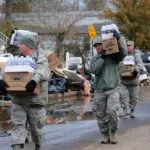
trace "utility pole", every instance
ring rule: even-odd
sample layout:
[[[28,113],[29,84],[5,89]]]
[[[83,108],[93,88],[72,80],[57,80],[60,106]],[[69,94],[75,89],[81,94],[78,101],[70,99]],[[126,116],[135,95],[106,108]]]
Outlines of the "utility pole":
[[[6,0],[6,5],[5,18],[6,20],[11,21],[11,17],[12,9],[12,0]]]

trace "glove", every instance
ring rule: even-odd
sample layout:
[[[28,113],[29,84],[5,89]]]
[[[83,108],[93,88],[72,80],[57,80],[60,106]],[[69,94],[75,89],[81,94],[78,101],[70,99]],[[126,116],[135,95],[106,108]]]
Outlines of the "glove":
[[[106,55],[105,54],[106,51],[105,50],[101,52],[101,58],[104,59],[105,59]]]
[[[6,87],[9,87],[5,81],[1,80],[0,81],[0,91],[5,94],[7,93]]]
[[[138,72],[135,68],[133,72],[132,71],[133,77],[137,77],[138,73]]]
[[[25,87],[27,92],[33,93],[36,87],[37,83],[33,80],[29,81]]]
[[[119,33],[115,30],[113,30],[113,37],[116,37],[117,40],[119,40],[121,36],[120,37],[120,33]]]

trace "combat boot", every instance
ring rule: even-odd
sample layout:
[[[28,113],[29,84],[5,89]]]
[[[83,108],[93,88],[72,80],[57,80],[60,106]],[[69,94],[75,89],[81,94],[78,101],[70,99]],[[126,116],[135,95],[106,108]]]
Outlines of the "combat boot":
[[[110,136],[108,135],[103,135],[103,139],[99,142],[102,144],[105,144],[110,143]]]
[[[12,146],[13,150],[21,150],[21,145],[14,145]]]
[[[128,115],[127,110],[126,108],[123,108],[123,110],[121,114],[119,114],[119,117],[124,117]]]
[[[110,143],[113,144],[117,144],[118,143],[117,136],[117,132],[113,132],[112,134],[111,132],[111,136]]]
[[[134,109],[131,109],[130,116],[130,118],[135,118],[134,111]]]
[[[38,145],[36,144],[35,146],[35,150],[41,150],[41,148],[42,150],[41,145]]]

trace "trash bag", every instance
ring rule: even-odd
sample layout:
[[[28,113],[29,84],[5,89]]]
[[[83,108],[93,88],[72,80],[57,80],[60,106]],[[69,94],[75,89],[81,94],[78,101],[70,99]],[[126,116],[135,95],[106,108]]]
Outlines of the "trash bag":
[[[141,57],[144,63],[150,63],[150,54],[145,54],[147,53],[143,54],[142,53]]]
[[[77,67],[78,69],[77,64],[72,64],[70,65],[69,65],[68,69],[71,70],[73,70],[77,71]]]
[[[57,78],[55,78],[50,80],[49,82],[48,91],[49,94],[56,93],[64,93],[67,89],[66,90],[67,85],[66,87],[67,83],[67,80],[65,78],[61,77]]]

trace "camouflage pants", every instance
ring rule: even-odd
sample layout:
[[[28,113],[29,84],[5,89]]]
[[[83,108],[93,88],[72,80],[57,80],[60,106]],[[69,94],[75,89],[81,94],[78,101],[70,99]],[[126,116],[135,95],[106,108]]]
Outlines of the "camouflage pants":
[[[127,111],[128,107],[129,99],[129,94],[127,89],[125,85],[121,84],[120,87],[120,92],[119,90],[120,96],[120,104],[121,108],[126,109]]]
[[[139,88],[138,84],[137,86],[131,86],[122,84],[121,86],[120,97],[120,101],[121,107],[127,109],[128,107],[128,102],[129,104],[129,108],[131,109],[135,109],[139,96]]]
[[[118,124],[119,118],[118,116],[120,104],[119,103],[119,94],[118,89],[116,89],[107,91],[100,93],[102,92],[95,92],[94,95],[93,111],[95,112],[98,123],[98,125],[102,134],[107,135],[111,132],[111,133],[116,132],[118,128]]]
[[[30,124],[32,138],[34,143],[40,145],[41,145],[42,135],[42,128],[44,127],[46,118],[45,111],[44,107],[40,106],[33,107],[29,106],[20,105],[16,104],[13,104],[12,108],[11,117],[13,125],[14,125],[12,131],[11,135],[11,139],[12,145],[19,144],[21,144],[23,148],[25,142],[26,134],[26,124],[28,120],[29,126]]]

